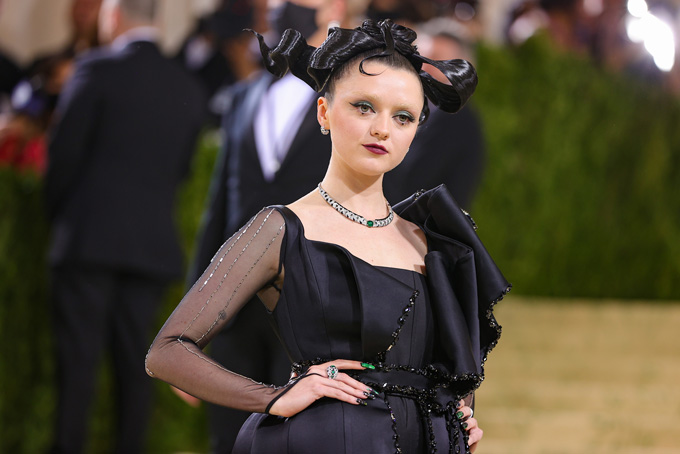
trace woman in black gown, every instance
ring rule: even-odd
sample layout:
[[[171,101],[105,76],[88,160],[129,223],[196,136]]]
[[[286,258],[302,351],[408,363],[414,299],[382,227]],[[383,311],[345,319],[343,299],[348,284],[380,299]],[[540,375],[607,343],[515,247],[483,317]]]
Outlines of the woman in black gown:
[[[415,32],[387,21],[365,23],[355,30],[331,28],[328,39],[318,49],[308,46],[298,31],[288,30],[273,51],[258,37],[267,69],[280,77],[288,70],[325,95],[318,100],[318,118],[322,133],[331,133],[332,155],[327,174],[317,188],[291,205],[264,208],[218,250],[211,263],[162,328],[147,355],[147,372],[205,401],[253,412],[239,434],[234,453],[450,453],[473,452],[483,433],[472,415],[473,393],[483,379],[483,364],[501,331],[492,314],[492,307],[510,288],[476,235],[473,221],[458,206],[444,186],[415,194],[392,209],[382,194],[382,176],[400,163],[427,112],[425,96],[445,111],[457,112],[476,88],[475,70],[465,60],[432,61],[420,56],[413,45]],[[210,340],[255,293],[269,310],[273,323],[293,363],[293,379],[280,388],[256,382],[225,369],[202,351]],[[441,84],[420,70],[423,63],[431,64],[447,76],[451,84]]]

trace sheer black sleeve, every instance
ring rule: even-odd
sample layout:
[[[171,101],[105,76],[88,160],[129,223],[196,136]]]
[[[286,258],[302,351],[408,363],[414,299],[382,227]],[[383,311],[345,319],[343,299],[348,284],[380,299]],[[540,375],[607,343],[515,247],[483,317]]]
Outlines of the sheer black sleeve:
[[[164,325],[151,346],[146,359],[146,370],[149,375],[167,382],[201,399],[217,404],[251,412],[265,412],[267,405],[285,389],[257,382],[228,370],[204,353],[203,349],[215,335],[259,290],[271,284],[279,275],[279,262],[285,230],[285,222],[279,211],[267,207],[221,246],[205,271],[185,296]]]

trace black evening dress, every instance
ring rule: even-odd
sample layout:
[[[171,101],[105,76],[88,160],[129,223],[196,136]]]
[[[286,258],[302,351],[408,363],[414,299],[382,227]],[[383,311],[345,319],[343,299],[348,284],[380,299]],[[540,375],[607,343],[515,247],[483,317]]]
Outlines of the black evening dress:
[[[148,372],[213,402],[254,411],[240,431],[233,453],[256,453],[334,454],[453,453],[469,452],[466,434],[456,416],[456,403],[465,397],[468,401],[483,379],[483,363],[500,336],[500,328],[492,314],[492,307],[510,288],[475,234],[472,219],[460,209],[443,185],[430,191],[418,193],[393,208],[400,216],[422,227],[427,239],[426,275],[405,269],[373,266],[336,244],[306,239],[300,219],[287,207],[271,207],[262,211],[220,249],[207,270],[162,329],[151,348],[147,362]],[[285,386],[277,387],[254,382],[224,369],[201,352],[211,337],[251,295],[269,286],[280,293],[270,318],[289,355],[298,377]],[[267,404],[305,377],[306,370],[312,365],[340,358],[374,363],[375,370],[345,371],[380,393],[363,407],[324,397],[291,418],[266,414]],[[273,286],[273,278],[284,270],[282,287]]]

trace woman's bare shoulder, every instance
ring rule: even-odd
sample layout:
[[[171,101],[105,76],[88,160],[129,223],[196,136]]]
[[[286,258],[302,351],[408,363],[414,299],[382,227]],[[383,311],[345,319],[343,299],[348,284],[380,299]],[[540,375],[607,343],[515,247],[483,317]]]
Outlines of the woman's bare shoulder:
[[[312,191],[304,196],[285,206],[292,211],[301,219],[305,219],[313,216],[318,215],[319,210],[325,208],[325,204],[320,203],[324,201],[318,199],[316,191]]]
[[[401,217],[397,216],[396,219],[395,226],[403,238],[417,248],[426,247],[427,243],[426,237],[424,231],[416,224]]]

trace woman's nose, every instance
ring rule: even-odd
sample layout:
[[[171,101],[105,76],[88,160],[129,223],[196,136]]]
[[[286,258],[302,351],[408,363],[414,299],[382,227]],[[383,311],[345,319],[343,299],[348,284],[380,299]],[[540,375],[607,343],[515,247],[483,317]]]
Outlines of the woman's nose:
[[[371,134],[374,138],[375,137],[380,140],[386,140],[389,136],[389,131],[388,127],[387,120],[380,118],[376,118],[372,125]]]

